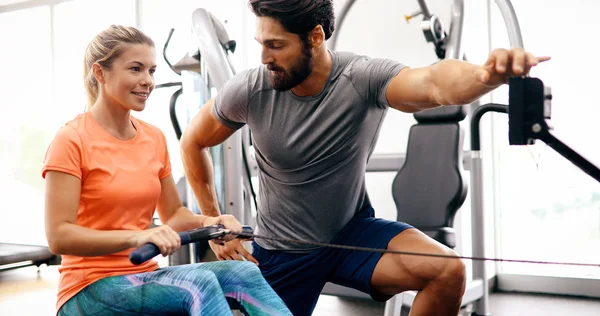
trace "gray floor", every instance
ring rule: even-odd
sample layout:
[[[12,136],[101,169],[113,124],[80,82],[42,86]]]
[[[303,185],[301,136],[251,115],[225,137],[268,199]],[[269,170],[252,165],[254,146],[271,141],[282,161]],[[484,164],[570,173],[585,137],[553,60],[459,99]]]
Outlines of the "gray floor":
[[[493,293],[490,297],[490,307],[492,316],[521,316],[523,315],[532,316],[600,316],[600,299],[566,297],[558,296],[515,293]],[[322,295],[319,300],[312,316],[376,316],[383,315],[384,311],[384,304],[368,300],[344,298]]]

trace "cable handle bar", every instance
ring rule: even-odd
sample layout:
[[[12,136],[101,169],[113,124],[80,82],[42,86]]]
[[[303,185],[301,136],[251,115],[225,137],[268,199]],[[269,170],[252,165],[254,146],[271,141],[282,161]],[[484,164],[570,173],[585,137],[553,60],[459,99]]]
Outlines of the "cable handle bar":
[[[230,236],[233,238],[241,238],[246,239],[248,238],[246,234],[251,235],[253,234],[253,228],[246,225],[242,226],[242,230],[241,234],[232,235],[230,230],[226,229],[221,225],[213,225],[211,226],[203,227],[178,233],[181,239],[181,246],[199,241],[216,239],[229,240],[223,237]],[[130,262],[137,266],[153,258],[161,253],[159,248],[154,243],[146,243],[131,252],[129,256]]]

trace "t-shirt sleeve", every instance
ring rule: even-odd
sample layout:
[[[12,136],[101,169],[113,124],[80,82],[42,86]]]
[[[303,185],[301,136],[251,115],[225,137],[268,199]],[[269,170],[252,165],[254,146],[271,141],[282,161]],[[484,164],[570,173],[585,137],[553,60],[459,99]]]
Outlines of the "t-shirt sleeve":
[[[249,71],[245,71],[241,72],[225,83],[218,93],[214,101],[213,112],[216,117],[221,123],[230,128],[236,130],[242,127],[246,124],[247,114],[247,110],[249,99]]]
[[[172,170],[171,162],[166,140],[166,138],[161,130],[157,128],[157,132],[159,137],[159,145],[160,143],[159,152],[159,156],[162,163],[162,167],[159,172],[159,179],[161,180],[165,178],[171,174]]]
[[[376,104],[381,107],[390,107],[389,103],[386,97],[386,91],[388,86],[391,81],[406,65],[393,60],[381,58],[373,58],[364,57],[354,62],[352,69],[352,79],[355,86],[363,96],[366,99]]]
[[[42,177],[45,178],[47,171],[57,171],[67,173],[82,179],[82,144],[81,139],[76,130],[66,124],[58,130],[46,151],[43,163],[42,172]]]

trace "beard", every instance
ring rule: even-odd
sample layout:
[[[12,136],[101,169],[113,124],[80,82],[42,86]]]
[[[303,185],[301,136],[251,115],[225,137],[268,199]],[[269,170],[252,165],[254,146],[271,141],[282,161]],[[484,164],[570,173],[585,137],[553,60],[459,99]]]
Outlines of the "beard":
[[[271,63],[268,67],[269,70],[274,71],[270,73],[269,81],[272,88],[278,91],[283,91],[290,90],[304,81],[312,71],[313,67],[313,55],[311,49],[308,45],[305,45],[301,55],[295,63],[287,70],[284,68]]]

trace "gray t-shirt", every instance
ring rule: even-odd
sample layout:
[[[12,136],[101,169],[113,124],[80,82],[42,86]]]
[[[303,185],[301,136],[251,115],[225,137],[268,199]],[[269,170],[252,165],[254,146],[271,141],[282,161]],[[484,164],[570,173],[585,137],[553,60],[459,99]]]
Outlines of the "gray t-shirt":
[[[215,99],[214,114],[225,125],[236,130],[247,124],[251,130],[259,169],[258,215],[256,233],[266,236],[324,242],[328,242],[348,223],[355,213],[370,203],[366,192],[365,179],[366,165],[376,143],[379,131],[389,105],[385,96],[387,84],[405,66],[397,62],[385,59],[373,59],[351,53],[330,51],[333,63],[331,72],[323,90],[318,95],[303,97],[296,96],[291,90],[280,92],[271,88],[269,82],[269,71],[263,66],[241,72],[225,84]],[[293,249],[297,251],[308,251],[316,247],[308,245],[282,243],[270,240],[255,239],[260,246],[267,249]]]

